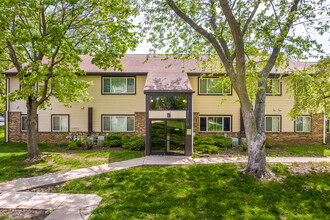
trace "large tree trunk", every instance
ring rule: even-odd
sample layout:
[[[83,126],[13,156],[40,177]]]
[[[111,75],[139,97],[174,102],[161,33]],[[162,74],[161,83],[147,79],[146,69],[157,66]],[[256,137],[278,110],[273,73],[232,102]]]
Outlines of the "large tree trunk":
[[[28,154],[28,158],[32,159],[37,157],[41,154],[38,147],[38,141],[37,122],[37,110],[38,108],[37,101],[32,99],[33,98],[29,98],[26,103],[27,111],[27,127],[28,125],[27,132],[27,144]]]

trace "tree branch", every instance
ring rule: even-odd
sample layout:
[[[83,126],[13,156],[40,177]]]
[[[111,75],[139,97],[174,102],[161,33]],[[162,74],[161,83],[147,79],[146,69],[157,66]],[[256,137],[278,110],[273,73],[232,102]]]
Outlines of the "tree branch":
[[[242,30],[242,35],[244,36],[248,28],[249,23],[251,22],[260,4],[260,2],[259,0],[256,6],[255,6],[252,12],[246,22]]]

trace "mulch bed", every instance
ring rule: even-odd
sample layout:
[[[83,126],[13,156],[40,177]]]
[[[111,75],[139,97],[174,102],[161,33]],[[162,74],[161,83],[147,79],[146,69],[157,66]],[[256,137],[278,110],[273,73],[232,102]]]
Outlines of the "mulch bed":
[[[1,219],[6,217],[12,219],[25,219],[38,220],[42,220],[46,218],[49,214],[48,212],[47,214],[47,210],[31,209],[0,209],[0,217]]]

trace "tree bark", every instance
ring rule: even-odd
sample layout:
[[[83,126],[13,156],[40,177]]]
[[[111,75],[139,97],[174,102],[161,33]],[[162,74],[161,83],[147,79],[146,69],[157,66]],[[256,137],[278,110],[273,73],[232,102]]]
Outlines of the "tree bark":
[[[41,154],[38,147],[38,141],[37,122],[37,113],[38,105],[36,100],[35,100],[31,97],[30,96],[26,103],[27,111],[27,127],[28,125],[27,132],[27,144],[28,154],[28,158],[32,159],[37,157],[41,155]]]

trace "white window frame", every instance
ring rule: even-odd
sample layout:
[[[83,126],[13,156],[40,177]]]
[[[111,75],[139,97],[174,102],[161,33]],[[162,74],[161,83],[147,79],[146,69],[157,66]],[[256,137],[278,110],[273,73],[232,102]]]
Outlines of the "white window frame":
[[[51,124],[52,128],[52,132],[69,132],[70,128],[69,129],[70,125],[69,115],[65,114],[58,114],[56,115],[51,115],[52,125]],[[61,117],[59,118],[66,117],[68,121],[68,123],[67,130],[62,130],[62,124],[61,126],[60,124],[61,130],[55,130],[54,127],[54,118],[57,117]]]
[[[268,93],[266,89],[266,95],[277,95],[277,96],[281,95],[281,79],[275,78],[268,78],[270,79],[267,79],[271,81],[272,91],[273,92]],[[278,80],[279,82],[278,86],[279,84],[278,93],[274,93],[273,90],[274,89],[273,86],[273,80]],[[268,83],[267,81],[267,85],[268,87]]]
[[[311,132],[312,126],[312,120],[311,116],[301,116],[299,117],[298,116],[295,122],[295,132]],[[298,118],[303,118],[303,127],[304,125],[304,118],[309,118],[310,122],[310,126],[309,131],[305,131],[301,130],[303,131],[298,131],[297,126],[297,120]]]
[[[134,77],[102,77],[102,94],[135,94],[136,92],[136,78]],[[112,79],[115,79],[113,78],[120,79],[126,79],[126,92],[121,93],[111,92]],[[127,80],[129,79],[133,79],[134,81],[134,91],[132,92],[127,92],[128,90],[128,85]],[[104,80],[106,79],[110,79],[110,90],[109,92],[105,92],[104,89],[105,88],[104,85]]]
[[[102,115],[102,130],[103,132],[135,132],[135,116],[133,115]],[[132,117],[133,119],[133,130],[129,130],[129,131],[127,129],[127,123],[126,124],[126,131],[125,130],[121,131],[112,131],[112,120],[111,118],[113,117],[126,117],[126,122],[129,122],[128,121],[127,117]],[[104,118],[107,117],[109,117],[110,119],[110,130],[105,130],[104,127],[104,120],[105,122]]]
[[[217,115],[211,116],[213,115],[209,115],[207,116],[199,116],[199,132],[217,132],[222,133],[227,132],[231,132],[232,128],[232,116],[228,115]],[[222,129],[223,127],[222,131],[209,131],[208,118],[210,117],[221,117],[222,119],[222,125],[223,123]],[[200,118],[206,118],[206,131],[201,131],[200,128]],[[230,118],[229,129],[229,131],[224,131],[224,118]]]
[[[264,126],[265,128],[265,132],[281,132],[281,116],[279,115],[265,115],[265,121],[264,120],[265,126]],[[266,126],[267,128],[266,123],[267,122],[266,118],[269,118],[267,117],[272,118],[272,130],[270,131],[266,131]],[[273,118],[279,118],[279,131],[274,131],[273,124]]]
[[[21,117],[21,132],[27,132],[27,129],[23,130],[23,117],[27,117],[27,114],[22,114]]]
[[[224,95],[222,94],[231,95],[232,93],[232,86],[230,86],[230,90],[229,93],[225,93],[224,91],[224,87],[222,87],[222,93],[209,93],[208,90],[208,85],[209,79],[220,79],[218,78],[214,78],[216,77],[211,78],[207,77],[209,78],[199,78],[199,94],[206,95]],[[205,93],[201,92],[201,88],[200,90],[201,84],[201,80],[207,80],[206,89],[207,87],[207,92]]]

